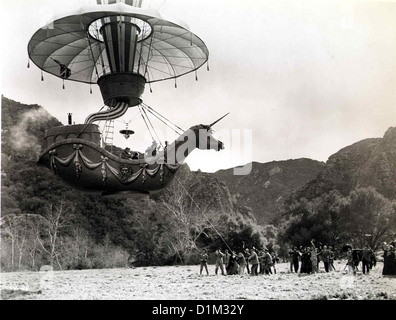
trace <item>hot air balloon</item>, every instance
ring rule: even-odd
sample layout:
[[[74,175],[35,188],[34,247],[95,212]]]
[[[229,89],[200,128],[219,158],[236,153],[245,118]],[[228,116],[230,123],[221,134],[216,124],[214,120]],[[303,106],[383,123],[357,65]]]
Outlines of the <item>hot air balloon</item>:
[[[147,157],[140,154],[129,157],[128,153],[114,154],[106,150],[99,127],[93,122],[110,121],[120,118],[131,108],[136,108],[140,111],[145,122],[149,123],[148,113],[161,118],[165,124],[168,120],[142,101],[142,96],[146,85],[159,81],[174,80],[177,87],[176,79],[191,72],[195,72],[208,61],[209,52],[204,42],[182,22],[164,18],[157,10],[142,8],[142,0],[98,0],[96,5],[86,6],[53,21],[50,25],[35,32],[28,45],[29,58],[41,70],[67,81],[74,81],[99,86],[106,110],[88,115],[84,124],[69,125],[51,128],[45,136],[46,148],[39,157],[38,164],[49,168],[64,181],[75,188],[104,195],[118,195],[149,194],[159,191],[171,181],[181,164],[193,148],[222,150],[224,146],[222,142],[215,139],[211,133],[211,125],[198,125],[182,132],[179,138],[161,151]],[[190,148],[185,147],[186,140],[192,142]],[[128,135],[135,132],[131,131],[122,133]]]

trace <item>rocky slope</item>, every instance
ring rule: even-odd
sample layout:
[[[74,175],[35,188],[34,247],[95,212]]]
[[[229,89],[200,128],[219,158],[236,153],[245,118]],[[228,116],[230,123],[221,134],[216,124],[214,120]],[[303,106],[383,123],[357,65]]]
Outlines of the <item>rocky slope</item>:
[[[281,209],[285,199],[289,196],[292,191],[303,186],[308,182],[316,177],[321,170],[325,167],[325,163],[309,159],[295,159],[297,160],[276,161],[265,163],[252,162],[252,171],[247,175],[233,175],[233,169],[221,170],[215,173],[214,176],[225,182],[237,205],[251,208],[259,224],[271,223]]]
[[[299,191],[299,195],[310,199],[333,190],[337,190],[344,196],[348,195],[351,190],[361,187],[373,187],[381,194],[389,199],[396,199],[396,127],[391,127],[386,132],[382,138],[373,138],[363,140],[342,149],[329,158],[323,171],[312,181]]]

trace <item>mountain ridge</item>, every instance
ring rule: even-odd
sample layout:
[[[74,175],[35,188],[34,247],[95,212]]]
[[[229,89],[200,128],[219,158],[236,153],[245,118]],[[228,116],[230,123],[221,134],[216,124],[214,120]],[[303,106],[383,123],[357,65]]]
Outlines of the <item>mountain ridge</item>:
[[[248,175],[240,176],[233,175],[233,168],[224,170],[217,171],[214,175],[225,182],[229,189],[237,204],[243,206],[251,208],[259,224],[267,224],[272,223],[281,209],[284,201],[293,190],[302,186],[309,181],[315,178],[319,172],[323,169],[325,164],[322,162],[306,158],[301,158],[261,163],[256,161],[252,162],[252,170]]]
[[[389,199],[396,199],[396,127],[389,127],[382,138],[370,138],[359,141],[343,148],[329,157],[324,169],[314,180],[310,182],[299,191],[297,197],[304,197],[311,199],[318,195],[326,193],[332,190],[337,190],[341,195],[346,196],[354,189],[358,188],[373,187],[381,194]]]

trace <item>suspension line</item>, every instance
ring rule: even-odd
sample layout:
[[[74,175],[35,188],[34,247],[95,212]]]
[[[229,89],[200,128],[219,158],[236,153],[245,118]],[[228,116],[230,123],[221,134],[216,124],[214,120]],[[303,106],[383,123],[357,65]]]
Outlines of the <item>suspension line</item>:
[[[140,105],[138,107],[141,115],[148,130],[151,136],[153,141],[155,141],[155,139],[145,118]]]
[[[147,105],[144,103],[142,103],[143,106],[147,108],[147,110],[151,113],[157,118],[178,134],[180,134],[184,132],[186,130],[184,130],[178,126],[162,115],[151,107]],[[169,124],[165,123],[165,121],[169,123],[182,132],[177,132],[175,129],[170,127]],[[165,120],[160,119],[159,117],[163,118]]]
[[[144,108],[142,108],[143,112],[144,112],[145,116],[151,127],[158,140],[158,143],[159,141],[161,147],[163,147],[163,145],[160,139],[159,138],[157,133],[148,116]]]

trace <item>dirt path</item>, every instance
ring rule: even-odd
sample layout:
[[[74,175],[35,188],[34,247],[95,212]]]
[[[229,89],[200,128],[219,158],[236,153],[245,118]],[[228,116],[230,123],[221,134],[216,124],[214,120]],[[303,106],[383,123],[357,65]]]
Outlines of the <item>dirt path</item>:
[[[322,269],[320,274],[306,275],[300,275],[288,272],[288,264],[277,264],[277,275],[251,277],[247,274],[239,276],[214,276],[214,266],[209,266],[210,276],[199,276],[199,266],[148,267],[124,269],[84,270],[78,271],[30,272],[1,273],[1,293],[2,299],[47,299],[53,300],[62,299],[82,299],[97,300],[116,299],[171,300],[175,299],[190,300],[220,299],[225,300],[246,299],[250,300],[287,299],[396,299],[396,278],[382,277],[382,262],[368,275],[359,274],[355,276],[347,275],[341,271],[345,264],[337,260],[336,265],[337,272],[324,273]]]

